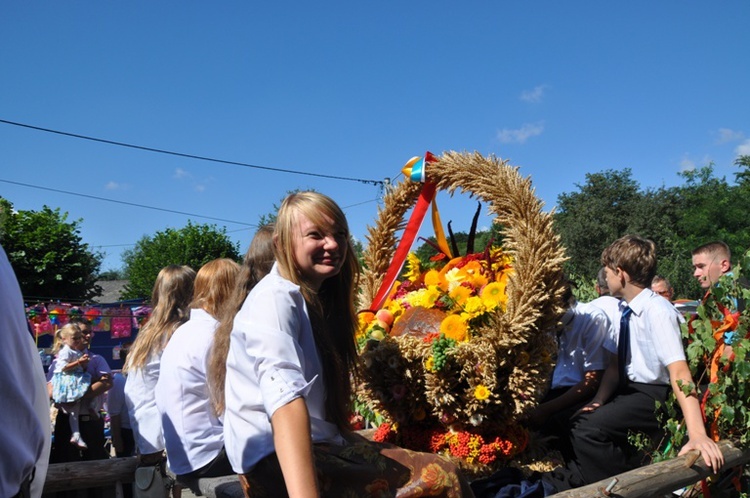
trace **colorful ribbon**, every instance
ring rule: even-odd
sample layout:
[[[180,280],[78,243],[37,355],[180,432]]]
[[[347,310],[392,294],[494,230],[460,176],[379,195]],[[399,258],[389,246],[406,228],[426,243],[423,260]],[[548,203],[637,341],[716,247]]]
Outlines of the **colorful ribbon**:
[[[428,151],[424,157],[414,157],[408,161],[402,170],[404,174],[412,180],[423,183],[422,189],[389,267],[378,291],[370,306],[370,310],[377,310],[381,308],[402,269],[407,256],[419,231],[427,210],[428,206],[432,205],[432,219],[438,245],[443,252],[451,258],[451,254],[440,221],[439,213],[435,202],[436,184],[428,180],[427,171],[427,166],[431,163],[437,162],[437,158]]]

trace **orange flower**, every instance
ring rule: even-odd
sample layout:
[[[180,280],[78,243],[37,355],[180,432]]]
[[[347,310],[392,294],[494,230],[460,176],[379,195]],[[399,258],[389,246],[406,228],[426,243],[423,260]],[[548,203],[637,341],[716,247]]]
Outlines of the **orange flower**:
[[[467,340],[468,326],[459,315],[447,315],[442,321],[440,327],[440,332],[450,339],[456,340],[457,342],[461,342]]]

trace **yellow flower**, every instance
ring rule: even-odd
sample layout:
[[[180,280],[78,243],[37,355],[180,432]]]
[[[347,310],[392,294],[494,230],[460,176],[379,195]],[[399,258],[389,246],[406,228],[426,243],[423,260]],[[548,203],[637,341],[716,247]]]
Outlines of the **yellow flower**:
[[[420,266],[420,261],[414,252],[410,252],[407,256],[405,278],[413,282],[417,280],[420,275],[421,271]]]
[[[480,297],[476,296],[471,296],[466,302],[463,313],[461,314],[464,320],[468,321],[473,319],[481,315],[487,311],[486,307],[483,301]]]
[[[490,393],[489,389],[485,386],[481,384],[475,388],[474,395],[475,398],[481,401],[488,399],[490,395]]]
[[[448,283],[444,275],[436,270],[430,270],[424,275],[424,280],[425,286],[430,287],[437,287],[444,291],[448,289]]]
[[[448,338],[461,342],[467,340],[468,326],[459,315],[447,315],[442,321],[440,327],[440,332]]]
[[[505,286],[499,282],[493,282],[486,285],[482,290],[480,296],[488,310],[496,307],[505,300]]]
[[[425,361],[425,369],[428,371],[434,371],[434,358],[435,357],[431,356]]]
[[[455,302],[459,306],[463,307],[471,294],[471,289],[463,285],[459,285],[450,291],[449,295]]]
[[[400,301],[391,301],[386,308],[393,314],[394,318],[394,324],[403,313],[404,309]]]
[[[431,308],[434,306],[435,302],[440,296],[440,291],[435,287],[430,287],[417,290],[406,295],[405,299],[410,306],[417,307]]]

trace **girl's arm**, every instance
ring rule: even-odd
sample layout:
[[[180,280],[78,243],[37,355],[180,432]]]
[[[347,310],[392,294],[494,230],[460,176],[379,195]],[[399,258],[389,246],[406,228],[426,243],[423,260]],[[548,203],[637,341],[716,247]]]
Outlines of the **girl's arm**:
[[[76,368],[80,366],[80,367],[85,368],[88,364],[89,358],[88,354],[85,354],[76,360],[68,363],[62,368],[62,372],[67,372]]]
[[[62,372],[68,372],[77,368],[82,365],[81,364],[81,360],[79,359],[68,363],[62,368]]]
[[[684,445],[678,455],[682,455],[693,449],[699,450],[707,466],[711,467],[716,474],[724,462],[724,458],[717,444],[707,436],[699,402],[695,389],[687,397],[678,384],[680,380],[684,386],[692,383],[692,377],[686,361],[680,360],[671,363],[667,366],[673,391],[682,410],[689,438],[688,443]]]
[[[309,415],[304,398],[300,397],[293,400],[275,411],[271,419],[275,449],[281,468],[288,493],[291,498],[304,497],[318,497],[315,467],[313,457]]]

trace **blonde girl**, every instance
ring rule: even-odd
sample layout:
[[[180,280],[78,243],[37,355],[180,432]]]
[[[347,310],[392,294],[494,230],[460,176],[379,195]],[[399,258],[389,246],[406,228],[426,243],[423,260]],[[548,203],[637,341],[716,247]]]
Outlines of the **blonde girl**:
[[[458,475],[455,465],[435,455],[411,452],[397,447],[369,442],[350,433],[348,420],[352,402],[352,376],[356,374],[355,328],[357,323],[354,305],[359,266],[351,244],[347,221],[339,206],[327,196],[314,192],[298,192],[287,197],[279,208],[273,237],[276,262],[268,275],[253,288],[235,318],[226,364],[224,430],[226,451],[233,468],[238,473],[246,496],[398,496],[473,496],[467,482]]]
[[[56,332],[54,351],[56,355],[54,373],[51,380],[52,386],[52,398],[68,416],[72,437],[71,435],[70,443],[82,449],[88,449],[87,445],[81,436],[79,428],[79,416],[85,404],[83,397],[91,384],[91,376],[86,370],[89,360],[89,355],[84,353],[85,343],[83,332],[76,323],[68,323]]]
[[[224,383],[226,374],[226,361],[234,318],[252,289],[263,277],[269,273],[274,262],[273,245],[273,224],[267,224],[259,227],[244,257],[233,293],[223,309],[219,317],[220,322],[215,334],[209,358],[208,378],[212,405],[216,416],[223,416],[225,403]]]
[[[161,355],[175,330],[189,318],[189,304],[192,299],[195,271],[187,266],[171,265],[164,268],[159,272],[152,293],[151,304],[153,308],[150,318],[138,335],[129,353],[123,371],[128,374],[125,386],[125,396],[137,448],[143,464],[159,463],[163,458],[164,441],[160,417],[156,405],[154,391],[159,376]]]

